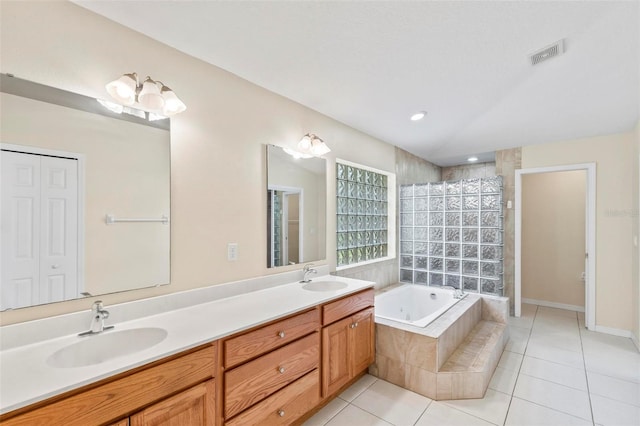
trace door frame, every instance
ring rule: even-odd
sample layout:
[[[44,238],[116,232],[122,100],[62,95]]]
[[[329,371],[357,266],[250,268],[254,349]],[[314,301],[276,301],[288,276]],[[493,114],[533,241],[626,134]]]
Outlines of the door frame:
[[[304,263],[304,237],[303,232],[304,226],[304,189],[300,187],[295,187],[279,185],[269,185],[268,190],[283,192],[285,196],[283,196],[283,206],[282,204],[283,212],[282,219],[287,218],[288,223],[288,205],[286,196],[290,194],[299,194],[299,236],[298,240],[299,246],[298,252],[299,258],[299,263]],[[281,266],[288,266],[288,244],[284,244],[287,246],[282,248],[282,258],[287,260],[287,262]],[[288,224],[282,226],[283,236],[286,235],[288,242]],[[272,212],[272,226],[273,228],[273,210]],[[273,247],[273,240],[272,243],[272,249]]]
[[[521,316],[522,267],[521,263],[522,247],[522,175],[569,171],[585,170],[587,175],[586,182],[585,223],[585,257],[586,261],[585,294],[585,322],[586,328],[591,330],[595,329],[596,289],[596,163],[583,163],[579,164],[523,169],[515,170],[515,268],[514,311],[516,318]]]
[[[0,150],[4,150],[22,153],[65,158],[77,160],[78,172],[78,189],[77,200],[78,202],[77,221],[77,283],[78,293],[77,298],[82,298],[85,291],[85,192],[85,166],[86,158],[85,154],[66,151],[48,149],[32,146],[21,145],[6,143],[0,143]]]

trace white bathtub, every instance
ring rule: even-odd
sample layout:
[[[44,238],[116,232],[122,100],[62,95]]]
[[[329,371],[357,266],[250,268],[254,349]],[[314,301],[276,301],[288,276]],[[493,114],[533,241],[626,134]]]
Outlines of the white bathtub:
[[[375,297],[375,316],[386,319],[404,323],[419,327],[425,327],[445,312],[452,306],[456,304],[460,299],[455,299],[453,290],[414,284],[409,284],[401,286],[380,294]]]

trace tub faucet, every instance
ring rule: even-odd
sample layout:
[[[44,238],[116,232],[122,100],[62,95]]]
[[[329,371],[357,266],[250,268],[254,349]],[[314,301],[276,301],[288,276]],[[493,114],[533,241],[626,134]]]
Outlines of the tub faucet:
[[[462,288],[457,288],[453,286],[449,285],[443,285],[442,288],[450,288],[454,290],[454,296],[452,296],[456,299],[461,299],[465,297],[467,295],[463,292]]]
[[[80,332],[79,336],[85,336],[90,335],[99,334],[106,330],[113,329],[115,326],[105,326],[103,321],[109,317],[109,312],[103,308],[103,301],[95,301],[92,305],[91,310],[92,314],[92,318],[89,330],[81,333]]]
[[[303,270],[303,279],[299,282],[302,283],[307,283],[311,282],[311,279],[307,277],[309,276],[307,275],[313,274],[317,274],[317,270],[310,267],[314,266],[315,265],[311,263],[304,265]]]

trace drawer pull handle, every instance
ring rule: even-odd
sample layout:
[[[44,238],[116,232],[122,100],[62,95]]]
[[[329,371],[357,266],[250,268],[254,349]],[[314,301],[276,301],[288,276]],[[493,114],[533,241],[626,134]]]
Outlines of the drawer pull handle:
[[[280,417],[284,417],[285,413],[285,411],[281,409],[279,411],[278,409],[278,414]]]
[[[284,331],[280,331],[278,334],[278,335],[280,338],[284,338],[285,337],[285,333]]]
[[[285,372],[285,368],[283,367],[279,367],[278,370],[280,374],[283,374]]]

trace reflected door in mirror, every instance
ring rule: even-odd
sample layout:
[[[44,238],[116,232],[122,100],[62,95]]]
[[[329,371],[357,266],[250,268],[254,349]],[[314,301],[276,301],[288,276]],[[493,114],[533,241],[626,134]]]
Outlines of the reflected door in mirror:
[[[1,150],[2,173],[0,221],[2,225],[1,243],[3,260],[2,265],[2,297],[0,301],[0,309],[4,310],[77,298],[83,290],[78,269],[78,236],[80,227],[78,205],[78,159]]]

